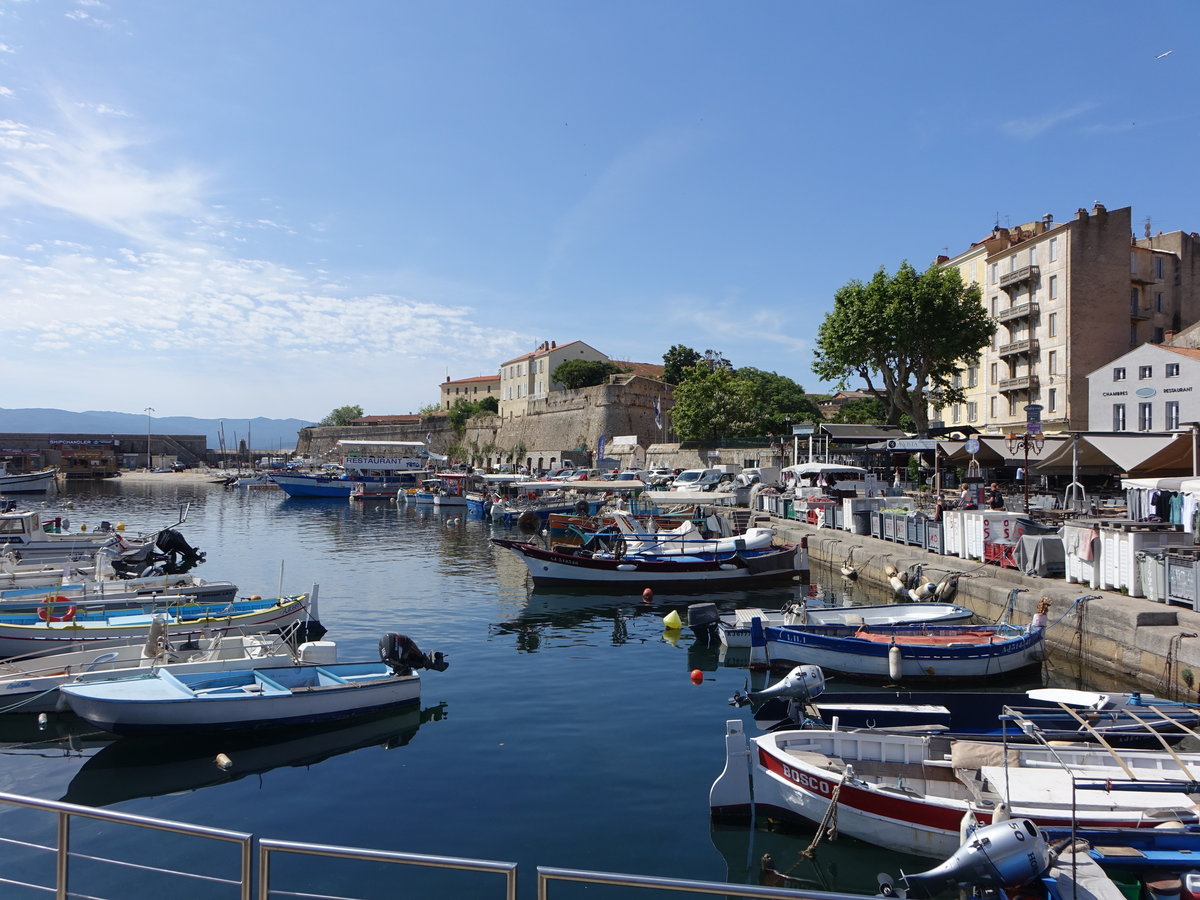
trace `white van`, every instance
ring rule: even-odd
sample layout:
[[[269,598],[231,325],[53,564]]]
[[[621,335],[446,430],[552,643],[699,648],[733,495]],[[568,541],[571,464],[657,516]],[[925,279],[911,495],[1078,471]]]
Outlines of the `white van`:
[[[721,480],[727,476],[721,470],[713,468],[686,470],[676,475],[670,489],[674,491],[712,491]]]

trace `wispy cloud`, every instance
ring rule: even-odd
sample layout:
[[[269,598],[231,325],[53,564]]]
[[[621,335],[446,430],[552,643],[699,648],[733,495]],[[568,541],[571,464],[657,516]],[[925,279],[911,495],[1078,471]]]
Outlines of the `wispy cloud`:
[[[1002,131],[1014,138],[1025,140],[1031,140],[1064,123],[1073,120],[1098,107],[1100,103],[1088,101],[1067,109],[1048,112],[1038,116],[1023,118],[1011,119],[1001,124]]]

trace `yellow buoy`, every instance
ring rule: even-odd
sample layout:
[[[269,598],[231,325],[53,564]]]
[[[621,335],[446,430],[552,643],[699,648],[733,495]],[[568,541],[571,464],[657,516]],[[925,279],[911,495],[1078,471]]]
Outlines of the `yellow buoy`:
[[[673,610],[662,619],[665,627],[672,630],[679,630],[682,626],[682,621],[677,611]]]
[[[125,530],[125,526],[123,522],[118,522],[115,529],[119,532],[123,532]]]

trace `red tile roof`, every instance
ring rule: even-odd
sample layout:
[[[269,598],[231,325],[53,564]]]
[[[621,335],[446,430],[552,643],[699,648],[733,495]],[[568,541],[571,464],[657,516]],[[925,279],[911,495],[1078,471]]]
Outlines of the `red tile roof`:
[[[665,369],[665,365],[659,364],[634,362],[630,361],[612,360],[611,362],[622,369],[628,370],[632,374],[655,380],[662,380]]]
[[[500,379],[499,373],[495,374],[458,379],[443,381],[443,385],[458,385],[474,383],[480,383],[492,381],[498,382]]]
[[[583,343],[579,339],[562,345],[548,348],[544,346],[539,345],[539,347],[531,351],[501,363],[502,366],[537,356],[549,353],[554,350],[559,350],[577,343]]]
[[[1164,344],[1160,346],[1164,349],[1195,359],[1200,359],[1200,348],[1195,348],[1171,346]]]

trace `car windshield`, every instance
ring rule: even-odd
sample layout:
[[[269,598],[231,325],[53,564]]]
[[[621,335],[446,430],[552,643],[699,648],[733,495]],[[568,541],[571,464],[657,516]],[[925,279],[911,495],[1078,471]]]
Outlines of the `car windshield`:
[[[677,476],[675,480],[678,482],[685,482],[698,481],[700,478],[702,473],[696,471],[691,472],[684,472]]]

